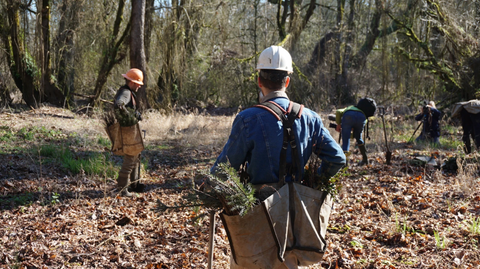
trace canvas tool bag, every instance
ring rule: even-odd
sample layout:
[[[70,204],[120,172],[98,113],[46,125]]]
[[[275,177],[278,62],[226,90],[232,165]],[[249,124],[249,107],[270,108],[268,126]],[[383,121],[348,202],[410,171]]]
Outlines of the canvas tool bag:
[[[130,126],[122,127],[117,121],[115,124],[108,126],[106,130],[109,137],[112,143],[112,147],[111,150],[113,154],[122,156],[125,155],[129,155],[134,156],[139,154],[144,148],[143,138],[142,137],[140,127],[138,123],[134,125]]]
[[[287,255],[293,253],[297,258],[300,266],[306,266],[317,263],[322,260],[326,247],[325,236],[329,217],[332,209],[333,200],[328,194],[294,182],[285,183],[285,175],[286,169],[280,169],[280,183],[275,184],[281,187],[244,216],[236,215],[229,216],[222,212],[220,216],[227,232],[234,262],[240,267],[251,268],[275,268],[281,265]],[[290,138],[286,137],[289,129],[293,126],[293,121],[301,114],[301,107],[297,104],[291,102],[290,108],[283,114],[289,114],[290,123],[286,123],[287,117],[276,117],[284,123],[284,147],[286,143],[292,146],[292,149],[296,149],[295,140],[287,142]],[[273,113],[279,113],[275,107],[268,105],[268,110]],[[286,167],[285,160],[285,152],[281,156],[280,164]],[[295,173],[295,169],[289,171]]]
[[[326,249],[326,243],[325,238],[328,220],[332,209],[332,197],[325,193],[300,184],[289,182],[244,216],[237,215],[229,216],[223,213],[220,216],[227,232],[234,262],[238,265],[247,268],[275,268],[283,263],[284,257],[291,252],[295,253],[300,266],[307,266],[320,262]]]

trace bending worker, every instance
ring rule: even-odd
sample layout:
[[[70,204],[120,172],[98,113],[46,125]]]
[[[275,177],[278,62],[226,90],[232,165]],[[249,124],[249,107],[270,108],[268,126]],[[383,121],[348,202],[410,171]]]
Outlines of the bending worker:
[[[423,121],[423,126],[421,134],[416,138],[417,142],[425,141],[436,144],[439,144],[440,129],[439,122],[441,118],[442,113],[438,110],[436,108],[434,101],[430,101],[429,103],[423,106],[420,114],[418,114],[415,118],[416,121]]]
[[[374,100],[370,98],[363,98],[358,102],[356,106],[350,106],[336,111],[336,121],[337,125],[336,130],[341,133],[342,139],[342,148],[347,158],[352,153],[349,151],[350,145],[350,137],[353,130],[353,138],[355,138],[363,160],[358,165],[367,165],[368,161],[365,144],[363,138],[362,139],[363,130],[367,122],[368,117],[373,116],[376,110],[376,104]]]
[[[461,102],[455,104],[452,110],[452,117],[460,117],[462,127],[463,131],[462,141],[464,142],[464,149],[467,154],[472,153],[472,148],[470,138],[471,137],[475,144],[475,148],[480,149],[480,100],[476,99],[472,100]]]

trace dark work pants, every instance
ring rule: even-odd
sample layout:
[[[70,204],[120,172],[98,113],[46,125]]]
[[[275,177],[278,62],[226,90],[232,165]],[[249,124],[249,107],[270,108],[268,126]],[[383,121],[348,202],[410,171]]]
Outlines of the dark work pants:
[[[468,112],[464,109],[462,109],[460,115],[461,115],[461,119],[463,131],[462,141],[463,141],[465,145],[465,149],[466,153],[471,153],[471,147],[470,136],[474,140],[476,147],[479,148],[480,146],[480,114],[472,114]]]
[[[123,188],[129,185],[129,184],[130,179],[132,183],[137,180],[138,180],[138,172],[140,159],[139,158],[140,155],[133,156],[131,155],[124,155],[124,157],[121,169],[119,173],[119,176],[117,180],[118,186],[118,187]]]

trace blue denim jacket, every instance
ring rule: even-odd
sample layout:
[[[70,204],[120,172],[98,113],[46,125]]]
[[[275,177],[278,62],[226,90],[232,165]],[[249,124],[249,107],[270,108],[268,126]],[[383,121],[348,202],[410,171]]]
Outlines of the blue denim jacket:
[[[230,162],[232,167],[238,170],[244,162],[248,161],[247,174],[248,172],[252,184],[265,184],[278,182],[280,155],[283,139],[283,130],[281,121],[278,121],[272,113],[262,108],[252,107],[241,112],[237,115],[233,123],[231,133],[227,142],[211,170],[212,174],[219,163]],[[304,173],[304,167],[313,151],[323,161],[318,171],[319,174],[325,173],[327,177],[333,176],[345,164],[346,159],[342,149],[334,140],[327,129],[323,125],[322,121],[318,114],[304,107],[300,119],[295,119],[294,128],[299,156],[301,156],[300,166],[302,177]],[[270,100],[275,102],[286,110],[290,101],[286,98],[275,98]],[[290,146],[287,151],[287,163],[291,163],[291,151]],[[287,175],[286,181],[291,181],[291,176]]]

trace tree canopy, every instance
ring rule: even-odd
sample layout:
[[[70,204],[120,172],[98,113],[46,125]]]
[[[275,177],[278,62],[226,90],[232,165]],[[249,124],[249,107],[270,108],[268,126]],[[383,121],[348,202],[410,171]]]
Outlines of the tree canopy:
[[[110,100],[123,81],[121,74],[133,66],[144,70],[147,82],[140,94],[142,109],[152,108],[169,110],[176,106],[248,106],[257,100],[256,72],[255,67],[259,52],[271,45],[282,45],[292,54],[295,71],[288,91],[292,99],[318,109],[354,103],[361,97],[374,96],[379,104],[416,105],[418,100],[433,99],[446,106],[455,101],[476,98],[480,84],[480,60],[478,52],[480,1],[412,0],[273,0],[225,1],[161,0],[83,1],[67,0],[8,0],[0,3],[0,36],[3,48],[0,53],[0,97],[3,105],[13,101],[10,94],[19,91],[26,105],[35,107],[44,102],[59,106],[74,105],[78,99],[86,97],[89,104],[95,106],[101,105],[101,100]]]

